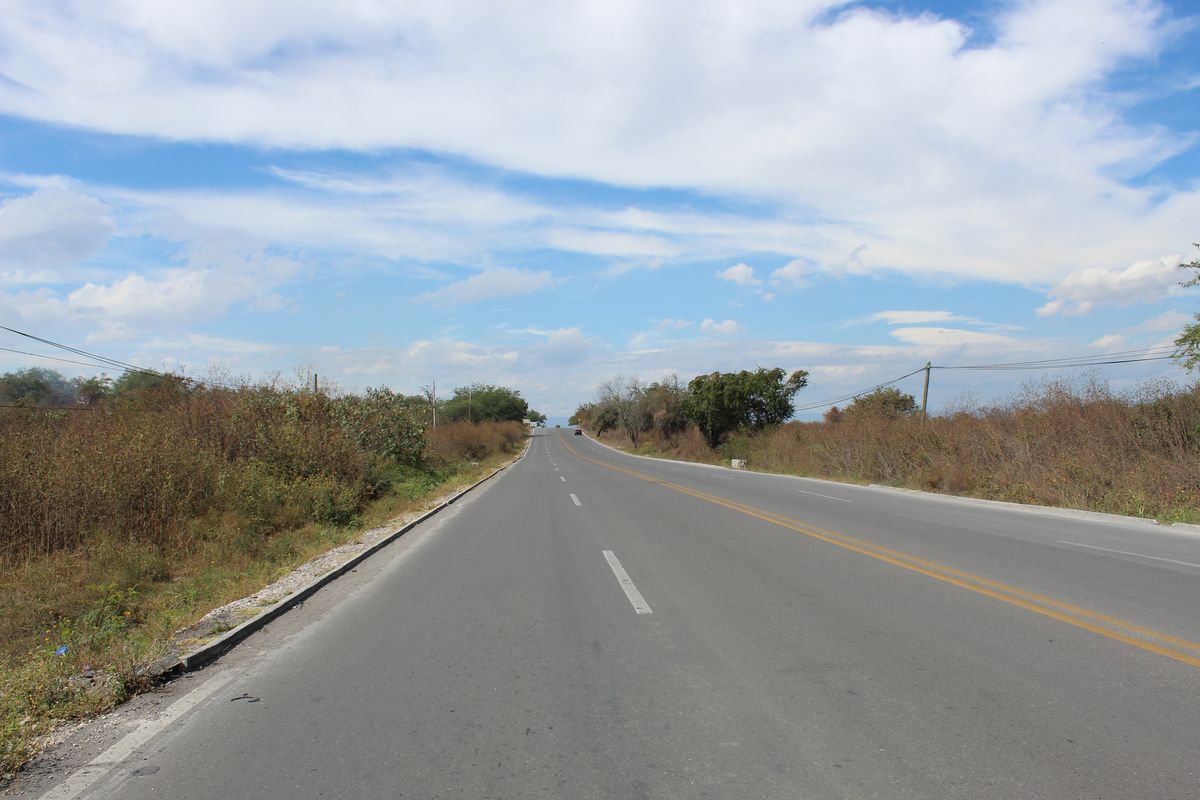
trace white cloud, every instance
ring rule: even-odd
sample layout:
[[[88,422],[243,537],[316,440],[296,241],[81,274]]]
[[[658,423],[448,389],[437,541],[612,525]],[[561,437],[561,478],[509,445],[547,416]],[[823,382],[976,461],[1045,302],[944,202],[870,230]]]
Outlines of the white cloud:
[[[670,318],[664,318],[659,321],[656,327],[660,330],[681,330],[689,327],[695,324],[689,320]]]
[[[30,328],[39,328],[39,324],[46,321],[61,320],[65,314],[65,306],[58,294],[49,288],[38,288],[26,291],[8,292],[0,291],[0,319],[10,321],[5,323],[11,327],[19,327],[24,325]]]
[[[912,325],[939,322],[976,322],[976,320],[947,311],[941,310],[924,311],[918,310],[893,310],[874,313],[868,319],[872,321],[883,321],[893,325],[902,324]]]
[[[245,250],[223,243],[212,242],[191,247],[186,266],[153,271],[147,274],[130,273],[107,282],[89,282],[70,292],[66,299],[65,310],[77,318],[94,322],[97,327],[89,336],[90,341],[128,338],[148,329],[175,330],[194,323],[224,316],[234,304],[248,302],[261,311],[283,309],[287,304],[277,302],[271,289],[293,279],[300,270],[300,262],[290,258]]]
[[[0,263],[20,265],[20,275],[32,270],[44,275],[46,269],[80,261],[102,249],[113,229],[108,207],[97,199],[63,187],[50,186],[38,189],[29,195],[13,198],[0,203]]]
[[[86,284],[69,295],[69,303],[73,308],[97,312],[117,317],[136,317],[157,316],[176,317],[180,315],[190,316],[209,307],[211,291],[219,285],[208,272],[180,269],[170,271],[160,279],[149,279],[139,274],[132,274],[106,285]]]
[[[1194,316],[1175,310],[1169,310],[1146,320],[1137,326],[1134,330],[1152,332],[1179,332],[1186,325],[1194,321]]]
[[[719,322],[707,317],[700,324],[700,330],[706,332],[727,335],[731,335],[739,333],[741,329],[739,325],[735,320],[729,319]]]
[[[545,340],[532,345],[528,351],[531,358],[542,364],[551,365],[559,365],[578,362],[586,358],[596,345],[596,337],[587,336],[578,326],[545,331]]]
[[[57,270],[40,269],[36,270],[15,269],[0,270],[0,284],[9,285],[15,285],[26,284],[31,285],[55,283],[62,281],[62,273]]]
[[[546,243],[554,248],[576,252],[615,256],[670,257],[679,255],[681,251],[678,246],[658,237],[632,234],[624,232],[588,229],[563,229],[549,231],[546,237]]]
[[[1106,350],[1110,350],[1124,345],[1126,341],[1125,336],[1118,334],[1108,334],[1100,337],[1090,343],[1089,346],[1097,349]]]
[[[904,327],[895,329],[890,332],[893,337],[910,344],[937,347],[947,347],[963,345],[1002,344],[1011,344],[1015,342],[1013,338],[999,334],[944,327]]]
[[[1172,309],[1149,318],[1140,323],[1121,330],[1103,335],[1090,343],[1091,347],[1103,350],[1110,350],[1114,348],[1129,349],[1137,349],[1172,346],[1175,338],[1185,325],[1193,321],[1194,316]],[[1155,336],[1150,341],[1144,336],[1148,333]]]
[[[1108,269],[1093,267],[1070,273],[1051,290],[1052,299],[1037,310],[1038,316],[1051,316],[1056,314],[1073,315],[1085,314],[1099,304],[1112,304],[1125,305],[1156,302],[1178,286],[1180,279],[1178,267],[1182,259],[1177,255],[1136,262],[1123,269]]]
[[[754,277],[753,268],[743,263],[738,263],[716,274],[723,280],[732,282],[740,286],[754,286],[761,285],[762,281]]]
[[[548,287],[555,281],[549,271],[534,271],[512,268],[500,267],[486,269],[470,277],[416,297],[416,302],[426,302],[438,305],[455,305],[475,303],[485,300],[529,294]]]
[[[810,265],[800,259],[795,259],[772,272],[772,282],[777,285],[789,285],[793,288],[800,288],[808,284],[808,276],[811,271]]]
[[[239,0],[217,0],[187,8],[151,0],[116,3],[9,4],[0,39],[0,112],[92,129],[181,140],[224,141],[306,149],[423,149],[460,156],[505,170],[639,187],[666,186],[769,200],[771,221],[759,225],[761,252],[804,253],[816,270],[888,269],[1032,283],[1057,280],[1087,262],[1105,268],[1137,260],[1163,242],[1187,242],[1200,209],[1196,187],[1130,186],[1124,182],[1192,144],[1187,135],[1124,121],[1122,98],[1105,93],[1106,78],[1136,60],[1157,58],[1172,36],[1171,10],[1156,0],[1038,0],[989,7],[982,22],[995,36],[971,43],[967,24],[931,13],[888,12],[827,0],[782,5],[774,0],[703,0],[683,8],[631,2],[557,4],[552,8],[471,3],[307,5],[267,0],[249,9]],[[290,183],[389,202],[409,197],[404,214],[453,214],[453,195],[436,195],[423,207],[411,175],[374,180],[277,170]],[[689,248],[649,228],[633,239],[637,213],[612,212],[628,218],[625,225],[570,230],[561,246],[601,253],[685,253]],[[339,228],[393,254],[413,254],[395,240],[421,241],[421,226],[402,228],[344,211],[331,223],[312,216],[316,231]],[[512,212],[523,225],[535,224],[545,209],[508,206],[482,193],[462,210],[495,222]],[[752,240],[750,220],[727,234],[711,214],[708,244]],[[453,250],[456,236],[426,231],[428,250]],[[775,279],[794,284],[804,269],[783,267]]]

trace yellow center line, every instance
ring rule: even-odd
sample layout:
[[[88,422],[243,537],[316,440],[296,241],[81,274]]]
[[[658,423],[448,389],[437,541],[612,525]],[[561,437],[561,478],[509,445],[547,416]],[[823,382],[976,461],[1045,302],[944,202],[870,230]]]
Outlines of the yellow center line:
[[[1200,668],[1200,643],[1178,637],[1089,609],[912,555],[717,496],[634,470],[607,463],[584,455],[564,441],[563,445],[575,456],[598,466],[667,488],[874,559],[974,592],[1111,639]]]

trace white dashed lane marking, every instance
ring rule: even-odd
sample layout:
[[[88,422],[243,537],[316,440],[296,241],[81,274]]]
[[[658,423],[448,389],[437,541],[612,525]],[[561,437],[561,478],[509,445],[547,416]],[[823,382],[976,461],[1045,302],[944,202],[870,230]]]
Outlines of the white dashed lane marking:
[[[603,554],[623,590],[633,606],[636,613],[640,615],[653,613],[648,604],[613,552],[606,549]]]

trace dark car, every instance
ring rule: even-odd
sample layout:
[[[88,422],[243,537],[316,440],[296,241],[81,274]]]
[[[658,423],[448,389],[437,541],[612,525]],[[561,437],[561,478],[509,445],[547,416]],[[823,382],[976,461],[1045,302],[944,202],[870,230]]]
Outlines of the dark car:
[[[574,435],[578,436],[583,434],[582,430],[578,428],[577,427],[574,431]]]

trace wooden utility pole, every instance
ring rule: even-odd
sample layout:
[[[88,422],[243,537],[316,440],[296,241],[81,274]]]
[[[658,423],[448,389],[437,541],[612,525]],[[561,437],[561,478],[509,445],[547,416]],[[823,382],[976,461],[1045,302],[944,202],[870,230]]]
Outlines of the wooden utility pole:
[[[931,369],[932,367],[931,362],[927,362],[923,372],[925,372],[921,411],[922,415],[922,421],[924,422],[927,417],[927,406]]]
[[[314,371],[312,378],[312,389],[314,394],[318,393],[318,374]]]

